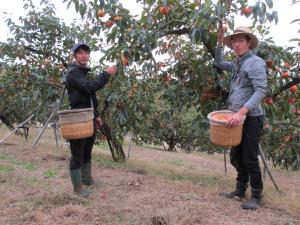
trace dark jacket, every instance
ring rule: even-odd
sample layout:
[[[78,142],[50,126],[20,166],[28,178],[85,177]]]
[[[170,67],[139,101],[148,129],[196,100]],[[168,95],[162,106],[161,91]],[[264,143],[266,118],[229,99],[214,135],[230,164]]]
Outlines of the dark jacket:
[[[68,95],[69,102],[72,109],[76,109],[87,108],[91,107],[90,99],[92,98],[94,110],[94,116],[97,117],[99,116],[98,107],[98,103],[95,92],[100,89],[104,87],[108,80],[110,75],[105,71],[96,76],[94,80],[87,79],[87,75],[91,68],[81,66],[74,63],[70,64],[66,74],[66,84]]]

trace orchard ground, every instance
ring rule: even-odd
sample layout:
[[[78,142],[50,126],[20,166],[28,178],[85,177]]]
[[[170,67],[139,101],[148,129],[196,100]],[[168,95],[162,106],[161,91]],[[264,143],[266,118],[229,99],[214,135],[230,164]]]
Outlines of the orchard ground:
[[[291,225],[300,224],[300,171],[288,171],[283,169],[271,167],[274,176],[281,189],[280,194],[276,191],[268,176],[265,181],[263,207],[256,211],[245,211],[240,208],[241,202],[229,199],[225,199],[219,196],[220,191],[230,191],[234,186],[235,173],[232,166],[228,165],[228,174],[224,175],[224,168],[223,155],[218,154],[210,155],[203,153],[192,153],[192,154],[164,152],[153,146],[146,147],[132,146],[129,160],[124,163],[116,163],[112,161],[110,153],[106,144],[102,143],[94,148],[93,157],[93,175],[97,183],[91,189],[93,193],[91,197],[87,199],[80,198],[73,194],[68,171],[69,150],[67,146],[56,147],[52,130],[47,130],[38,143],[36,149],[31,148],[32,142],[36,134],[36,130],[30,130],[30,140],[26,143],[23,137],[14,135],[8,138],[0,147],[0,224],[7,225],[46,224],[57,225],[81,225],[85,224],[126,225],[157,225],[161,224],[170,225],[204,224],[208,225],[227,224]],[[10,130],[0,126],[0,139],[6,136]],[[127,155],[128,144],[123,147]]]

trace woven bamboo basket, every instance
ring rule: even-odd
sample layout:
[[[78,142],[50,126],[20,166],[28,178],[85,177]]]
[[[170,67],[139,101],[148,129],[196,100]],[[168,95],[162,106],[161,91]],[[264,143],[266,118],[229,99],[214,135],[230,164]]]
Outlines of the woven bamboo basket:
[[[241,142],[244,119],[241,123],[234,127],[226,127],[227,119],[235,113],[232,111],[227,110],[223,110],[221,111],[216,111],[209,113],[207,117],[208,117],[210,124],[210,140],[213,144],[224,147],[231,147],[239,145]]]
[[[93,135],[94,131],[94,127],[93,120],[94,116],[93,112],[93,108],[86,108],[84,109],[78,109],[68,110],[58,111],[59,124],[60,130],[62,137],[68,140],[80,139],[90,137]]]

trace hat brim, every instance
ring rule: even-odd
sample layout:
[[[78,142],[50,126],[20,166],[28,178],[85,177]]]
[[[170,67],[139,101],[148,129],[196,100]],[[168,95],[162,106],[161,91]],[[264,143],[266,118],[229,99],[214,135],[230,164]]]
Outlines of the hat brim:
[[[248,32],[238,31],[240,32],[236,32],[225,37],[224,36],[224,40],[223,43],[228,47],[233,50],[231,40],[233,36],[235,36],[239,34],[244,34],[246,35],[251,39],[249,40],[251,45],[250,46],[251,49],[253,49],[258,45],[258,41],[257,37],[253,34]]]

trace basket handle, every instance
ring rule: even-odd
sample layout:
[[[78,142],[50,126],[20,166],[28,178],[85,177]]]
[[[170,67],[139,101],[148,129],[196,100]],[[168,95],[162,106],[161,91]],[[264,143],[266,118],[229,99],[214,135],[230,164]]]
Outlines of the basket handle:
[[[66,90],[66,85],[64,85],[64,88],[62,96],[60,100],[60,102],[58,110],[59,110],[62,104]]]
[[[94,109],[93,100],[92,102],[92,97],[90,97],[91,107],[92,108]]]

